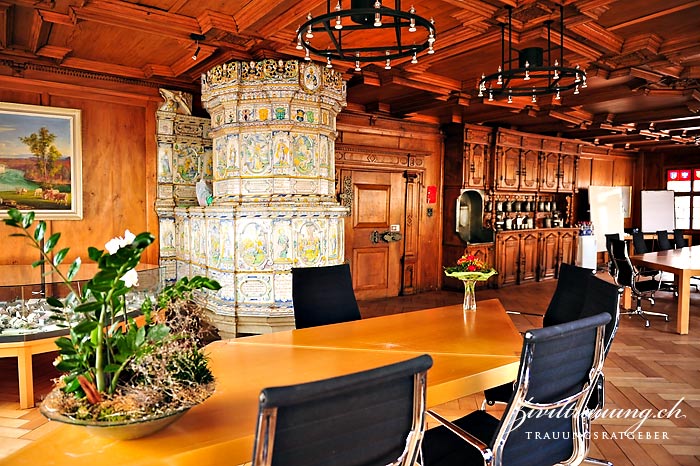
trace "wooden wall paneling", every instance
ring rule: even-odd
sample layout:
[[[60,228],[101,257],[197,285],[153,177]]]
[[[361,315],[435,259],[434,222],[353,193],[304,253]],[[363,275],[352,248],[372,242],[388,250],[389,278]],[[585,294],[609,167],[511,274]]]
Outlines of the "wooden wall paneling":
[[[591,185],[592,167],[592,159],[588,158],[580,157],[578,163],[576,178],[576,187],[579,189],[587,189]]]
[[[634,173],[634,164],[632,160],[625,158],[615,158],[613,162],[613,182],[612,186],[632,186]]]
[[[155,88],[140,88],[138,93],[106,90],[92,85],[86,78],[80,86],[70,83],[38,81],[10,76],[0,76],[0,100],[35,105],[42,101],[49,106],[81,109],[82,116],[83,219],[75,221],[57,220],[47,222],[48,232],[61,232],[61,245],[71,248],[66,260],[79,256],[87,260],[87,246],[103,248],[105,243],[115,235],[123,235],[126,228],[136,233],[148,230],[157,235],[157,223],[152,198],[155,194],[155,108],[160,98]],[[18,240],[9,238],[8,248],[0,252],[0,264],[28,264],[37,259],[35,252]],[[144,261],[158,261],[158,243],[147,250]],[[11,230],[0,224],[0,238],[5,239]]]
[[[143,150],[145,154],[144,175],[144,184],[142,188],[145,198],[146,215],[145,222],[145,229],[153,233],[156,238],[155,244],[159,246],[159,221],[157,213],[154,207],[157,196],[156,189],[151,189],[151,186],[157,186],[157,127],[156,118],[149,118],[148,115],[155,116],[160,103],[154,100],[148,102],[145,108],[145,137]],[[150,247],[144,253],[142,259],[145,263],[154,264],[158,264],[160,257],[159,247]]]
[[[613,161],[608,159],[593,159],[592,162],[591,181],[591,185],[600,186],[613,186]]]

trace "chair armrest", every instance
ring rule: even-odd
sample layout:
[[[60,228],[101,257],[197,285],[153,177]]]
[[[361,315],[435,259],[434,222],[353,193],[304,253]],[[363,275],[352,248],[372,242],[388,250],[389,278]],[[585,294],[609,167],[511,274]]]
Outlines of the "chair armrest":
[[[542,314],[532,313],[517,311],[510,310],[506,310],[507,315],[508,314],[521,315],[526,315],[538,317],[543,317],[543,315]]]
[[[431,410],[426,410],[427,413],[438,421],[445,427],[463,440],[479,450],[485,461],[488,463],[492,460],[493,454],[489,447],[486,444],[476,437],[438,414]]]

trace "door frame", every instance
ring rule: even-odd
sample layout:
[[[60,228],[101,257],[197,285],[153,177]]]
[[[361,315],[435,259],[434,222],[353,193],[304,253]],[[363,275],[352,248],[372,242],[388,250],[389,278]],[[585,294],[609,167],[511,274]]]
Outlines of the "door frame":
[[[352,179],[341,179],[341,171],[346,170],[379,171],[389,173],[403,173],[404,203],[402,217],[403,228],[402,251],[400,261],[400,278],[399,295],[413,294],[420,289],[420,273],[421,259],[418,244],[421,215],[424,200],[423,191],[425,175],[425,158],[431,155],[426,151],[409,151],[348,144],[335,143],[335,169],[336,193],[341,204],[352,212],[353,194]],[[344,252],[347,261],[347,243]]]

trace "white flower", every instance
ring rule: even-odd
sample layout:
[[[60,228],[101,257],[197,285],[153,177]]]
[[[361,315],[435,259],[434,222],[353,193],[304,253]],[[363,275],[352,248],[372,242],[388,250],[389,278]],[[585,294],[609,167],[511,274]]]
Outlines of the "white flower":
[[[119,279],[124,282],[125,286],[128,288],[138,285],[138,274],[136,270],[132,269],[128,271]]]
[[[125,232],[124,237],[116,237],[110,240],[105,244],[105,248],[110,254],[114,254],[121,248],[132,244],[136,236],[127,229]]]

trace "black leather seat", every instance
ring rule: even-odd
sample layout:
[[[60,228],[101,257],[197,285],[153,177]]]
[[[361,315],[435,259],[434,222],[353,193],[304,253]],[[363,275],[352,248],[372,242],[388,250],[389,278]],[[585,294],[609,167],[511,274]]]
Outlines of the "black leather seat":
[[[354,293],[349,263],[322,267],[292,268],[292,295],[296,328],[298,329],[362,319]]]

